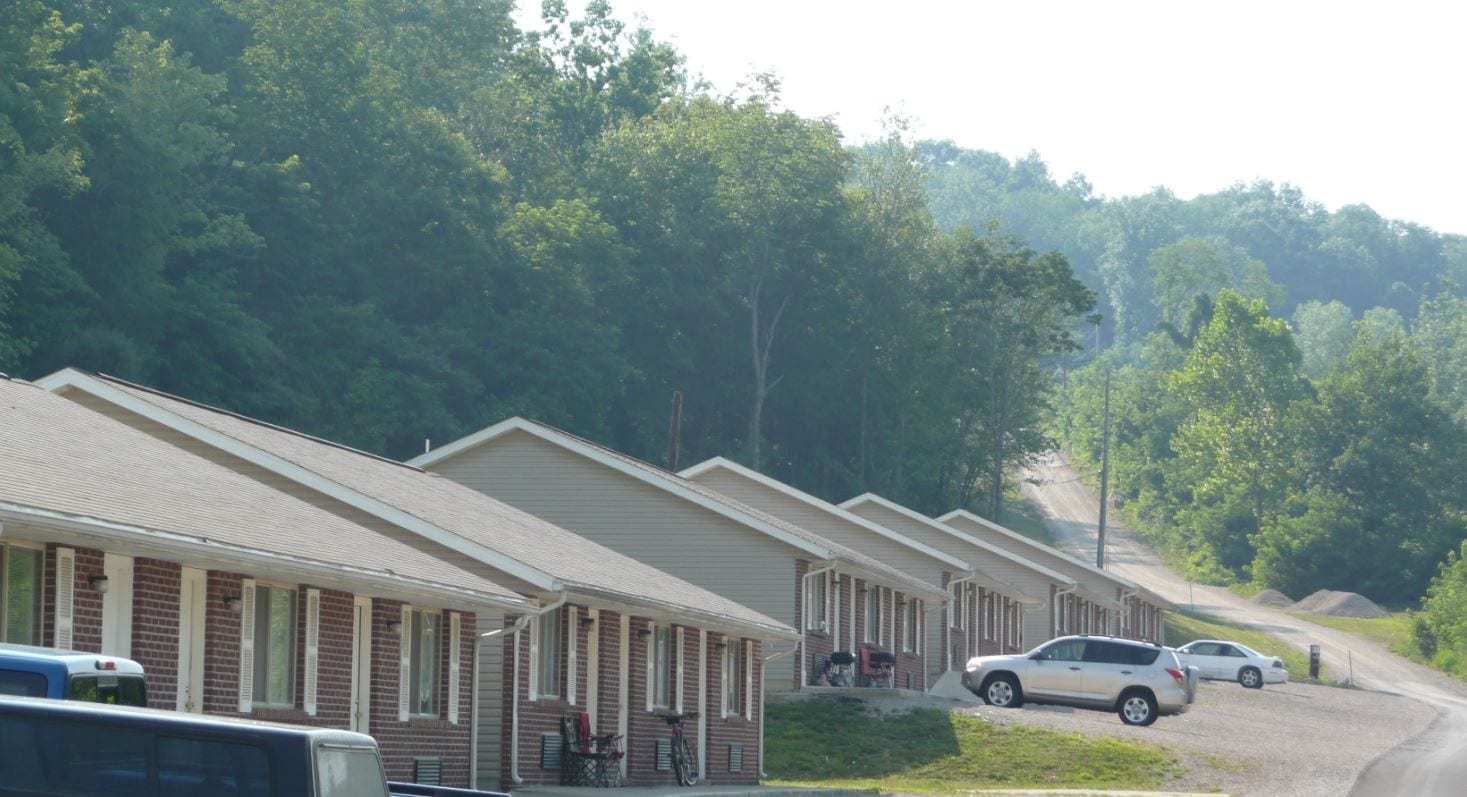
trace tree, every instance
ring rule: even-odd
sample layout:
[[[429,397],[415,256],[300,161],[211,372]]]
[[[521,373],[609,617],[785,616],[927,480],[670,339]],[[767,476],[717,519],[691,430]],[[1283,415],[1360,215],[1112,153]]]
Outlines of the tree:
[[[938,298],[950,329],[963,406],[957,422],[957,438],[966,445],[957,480],[959,505],[971,504],[973,488],[981,481],[985,484],[984,514],[997,518],[1002,509],[1007,472],[1025,466],[1054,445],[1038,428],[1053,381],[1042,364],[1043,358],[1078,347],[1074,332],[1080,317],[1094,308],[1095,295],[1075,278],[1064,256],[1056,252],[1039,255],[1013,238],[991,231],[983,238],[961,229],[955,237]]]
[[[1350,309],[1337,300],[1326,303],[1310,300],[1299,305],[1294,312],[1294,337],[1301,353],[1301,365],[1303,373],[1310,378],[1318,378],[1346,356],[1353,342],[1354,335]]]
[[[1247,300],[1233,290],[1220,292],[1210,323],[1199,334],[1181,369],[1170,376],[1167,385],[1193,409],[1193,417],[1180,427],[1171,442],[1185,463],[1197,469],[1195,493],[1201,501],[1225,502],[1232,494],[1245,496],[1251,523],[1245,534],[1256,534],[1276,511],[1290,481],[1292,456],[1296,448],[1295,404],[1308,396],[1297,374],[1300,356],[1284,321],[1270,317],[1262,300]],[[1222,563],[1237,571],[1251,559],[1251,551],[1242,546]]]

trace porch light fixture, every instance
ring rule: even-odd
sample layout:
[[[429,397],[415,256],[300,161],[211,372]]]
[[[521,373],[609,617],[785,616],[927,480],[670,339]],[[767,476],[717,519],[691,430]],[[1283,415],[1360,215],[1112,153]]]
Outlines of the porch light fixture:
[[[595,618],[587,616],[588,617],[581,617],[578,621],[579,626],[582,628],[588,628],[595,624]]]
[[[238,615],[242,613],[242,600],[240,595],[227,595],[223,597],[223,602],[227,610]]]
[[[721,641],[715,645],[717,651],[721,653],[727,650],[729,646],[729,643],[725,641]]]
[[[645,628],[637,630],[638,639],[644,642],[650,638],[652,632],[648,629]]]
[[[385,626],[386,631],[390,634],[399,634],[402,629],[402,622],[395,620],[386,623]]]
[[[101,594],[106,594],[108,590],[109,578],[105,575],[93,575],[88,578],[88,583],[91,588]]]

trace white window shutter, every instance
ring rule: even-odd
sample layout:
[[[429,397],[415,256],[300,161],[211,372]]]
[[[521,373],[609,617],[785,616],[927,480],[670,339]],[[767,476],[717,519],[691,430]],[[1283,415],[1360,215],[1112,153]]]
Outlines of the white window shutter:
[[[567,609],[566,629],[567,645],[567,667],[565,693],[567,701],[570,705],[574,705],[577,699],[576,688],[577,675],[579,626],[578,625],[578,608],[570,605]]]
[[[320,589],[307,589],[306,597],[304,673],[303,702],[305,712],[310,716],[315,716],[317,711],[319,651]]]
[[[529,666],[528,689],[528,700],[533,701],[538,700],[538,678],[540,666],[539,647],[539,638],[540,616],[535,614],[529,624]]]
[[[449,616],[448,698],[447,702],[449,722],[455,724],[459,722],[460,681],[461,637],[461,614],[453,611]]]
[[[676,648],[675,666],[676,680],[676,713],[684,713],[684,657],[685,629],[679,625],[676,630]]]
[[[238,710],[242,713],[249,713],[252,709],[253,695],[256,583],[251,579],[243,579],[241,585],[241,606]]]
[[[73,627],[75,572],[75,550],[68,548],[56,548],[55,553],[55,571],[56,593],[54,620],[55,635],[54,645],[57,649],[70,650],[74,643]]]
[[[645,711],[652,712],[654,705],[654,697],[653,693],[655,689],[654,670],[655,652],[655,624],[648,620],[647,627],[649,634],[645,648],[645,672],[646,676],[645,689]]]
[[[753,646],[753,640],[745,640],[743,644],[744,665],[743,669],[745,682],[744,687],[744,718],[753,720],[753,673],[754,665]]]
[[[412,639],[412,607],[402,604],[400,618],[400,632],[399,693],[398,697],[399,709],[398,713],[400,722],[408,721],[411,711],[411,661]]]

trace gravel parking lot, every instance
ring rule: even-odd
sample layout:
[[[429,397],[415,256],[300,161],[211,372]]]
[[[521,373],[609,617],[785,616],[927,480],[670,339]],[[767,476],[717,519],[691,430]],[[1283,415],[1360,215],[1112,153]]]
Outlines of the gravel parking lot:
[[[1002,725],[1034,725],[1092,736],[1106,735],[1160,744],[1177,754],[1185,771],[1166,788],[1179,791],[1218,791],[1231,794],[1277,797],[1333,797],[1347,794],[1361,771],[1380,754],[1424,730],[1436,716],[1436,711],[1414,700],[1381,693],[1297,683],[1250,690],[1231,683],[1203,681],[1194,704],[1186,715],[1161,718],[1147,729],[1123,725],[1115,714],[1035,705],[1016,711],[983,706],[964,709]]]

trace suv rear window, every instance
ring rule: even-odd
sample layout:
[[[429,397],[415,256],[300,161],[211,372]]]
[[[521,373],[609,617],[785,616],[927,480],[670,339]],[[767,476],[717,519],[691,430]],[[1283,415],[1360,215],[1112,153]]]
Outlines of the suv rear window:
[[[1161,648],[1145,647],[1137,645],[1127,645],[1126,647],[1130,654],[1130,659],[1129,663],[1142,666],[1148,666],[1154,663],[1157,659],[1161,651]]]
[[[100,674],[98,675],[75,675],[70,678],[68,698],[74,700],[97,703],[147,707],[145,680],[142,676],[132,676]]]

